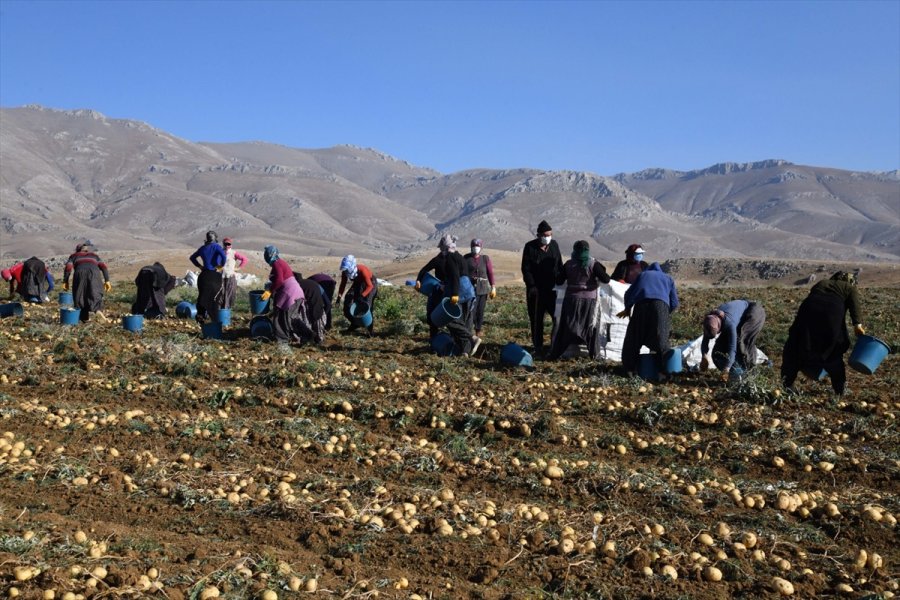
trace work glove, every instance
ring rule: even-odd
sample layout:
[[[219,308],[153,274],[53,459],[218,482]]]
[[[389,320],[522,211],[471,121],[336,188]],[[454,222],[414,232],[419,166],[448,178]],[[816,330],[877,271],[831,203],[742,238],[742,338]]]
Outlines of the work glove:
[[[495,299],[496,297],[496,288],[492,286],[492,288],[489,294],[489,298],[491,299]]]
[[[271,297],[271,291],[269,290],[265,290],[263,294],[261,296],[261,300],[266,301]]]
[[[63,285],[63,290],[67,292],[69,291],[69,284],[68,282],[64,282]]]
[[[457,295],[453,296],[451,296],[450,299],[451,304],[456,305],[458,304],[459,300],[459,296]]]
[[[108,293],[109,292],[111,291],[112,287],[112,286],[111,282],[107,281],[105,282],[104,283],[104,291]]]
[[[222,272],[224,267],[223,266],[219,266],[214,269],[218,272]]]
[[[416,280],[414,287],[417,291],[421,289],[421,281]]]
[[[855,325],[854,330],[857,335],[865,335],[866,331],[862,324],[860,323],[859,323]]]
[[[699,368],[701,372],[704,372],[708,370],[709,366],[709,361],[707,357],[703,356],[700,363]]]
[[[620,312],[616,314],[616,317],[621,318],[630,318],[630,311],[629,309],[625,309]]]

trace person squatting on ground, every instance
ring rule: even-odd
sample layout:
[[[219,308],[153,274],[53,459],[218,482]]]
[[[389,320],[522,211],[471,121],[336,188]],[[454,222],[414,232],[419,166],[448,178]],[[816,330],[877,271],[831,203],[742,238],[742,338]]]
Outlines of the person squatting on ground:
[[[166,295],[176,286],[176,277],[169,274],[161,263],[155,262],[154,264],[142,267],[134,281],[137,287],[137,296],[131,307],[131,313],[143,315],[147,318],[163,318],[166,314],[166,305],[165,301]]]
[[[622,350],[622,367],[626,374],[632,375],[636,374],[641,347],[645,346],[651,351],[656,353],[658,372],[664,373],[665,353],[670,349],[669,340],[671,325],[671,314],[680,306],[674,283],[671,277],[662,271],[659,263],[655,262],[643,271],[625,293],[624,298],[625,309],[616,315],[622,318],[629,318]]]
[[[319,284],[323,291],[323,298],[325,306],[326,319],[326,323],[325,327],[326,331],[331,329],[332,325],[332,308],[334,295],[336,290],[337,282],[330,276],[324,273],[318,273],[309,277],[309,279]]]
[[[747,371],[755,366],[757,353],[756,340],[763,327],[766,317],[765,311],[761,304],[741,299],[737,299],[722,304],[705,316],[702,323],[703,331],[701,346],[702,357],[699,369],[705,372],[709,366],[708,354],[710,341],[715,339],[712,348],[712,363],[722,372],[725,379],[732,370],[738,375],[741,371]]]
[[[223,240],[223,249],[226,257],[222,272],[222,292],[219,296],[219,307],[229,309],[233,307],[237,289],[236,270],[240,269],[248,263],[248,259],[243,255],[239,253],[232,248],[232,239],[226,236]]]
[[[276,341],[286,343],[303,341],[302,332],[310,330],[310,324],[306,322],[305,297],[303,290],[296,279],[291,268],[286,261],[280,258],[276,246],[269,245],[264,248],[264,260],[271,268],[269,278],[261,299],[266,302],[271,296],[271,320]]]
[[[458,253],[456,243],[458,238],[448,234],[441,237],[438,245],[439,253],[428,262],[418,273],[415,285],[416,290],[421,289],[421,281],[429,271],[434,271],[435,277],[443,283],[434,289],[428,299],[427,312],[431,339],[437,335],[439,328],[432,320],[431,316],[437,306],[446,298],[450,304],[461,306],[461,317],[450,321],[446,327],[454,341],[456,354],[471,355],[480,347],[481,339],[475,336],[467,324],[468,312],[475,295],[465,259]]]
[[[297,323],[301,339],[305,342],[309,341],[321,346],[325,339],[327,319],[325,307],[325,292],[321,285],[312,279],[303,278],[301,273],[294,272],[294,276],[303,291],[305,300],[304,304],[305,316],[303,323]]]
[[[190,260],[200,271],[197,282],[198,292],[196,321],[202,323],[209,317],[216,315],[219,307],[218,297],[222,289],[222,272],[226,259],[225,250],[217,243],[217,235],[215,231],[208,231],[206,234],[205,243],[190,256]]]
[[[368,311],[372,317],[372,322],[366,327],[367,335],[372,336],[374,332],[374,310],[377,293],[377,281],[371,270],[363,264],[359,263],[353,255],[347,255],[342,259],[340,267],[341,279],[338,294],[339,299],[343,298],[343,314],[351,325],[342,333],[352,333],[359,325],[358,321],[352,311],[354,304],[357,313],[363,315]],[[349,283],[349,289],[345,296],[345,290]]]
[[[481,239],[472,239],[470,246],[470,252],[464,256],[470,277],[475,287],[475,298],[468,313],[467,325],[470,330],[474,330],[474,337],[482,337],[484,322],[484,313],[488,298],[492,299],[496,298],[496,289],[494,280],[493,267],[490,257],[482,252],[483,244]]]
[[[559,323],[548,358],[552,360],[560,357],[571,344],[586,344],[591,359],[599,357],[601,344],[600,333],[597,324],[597,289],[601,283],[609,283],[610,279],[604,266],[590,256],[590,249],[588,241],[580,240],[574,244],[571,258],[563,265],[563,274],[558,283],[567,282]]]
[[[22,299],[29,302],[40,303],[49,301],[49,293],[54,287],[54,280],[44,262],[36,257],[32,257],[0,272],[0,276],[9,283],[9,300],[13,299],[18,292]]]
[[[95,252],[91,242],[87,241],[78,245],[75,252],[69,256],[64,268],[64,290],[69,291],[69,277],[73,278],[72,287],[74,308],[81,310],[79,320],[85,322],[89,320],[92,311],[102,320],[106,319],[102,312],[104,294],[112,289],[107,266]]]
[[[845,391],[846,375],[843,354],[851,347],[845,317],[848,310],[857,335],[866,334],[862,323],[861,306],[854,275],[840,270],[830,278],[814,285],[806,299],[802,302],[788,333],[788,338],[783,349],[781,372],[782,383],[790,391],[794,391],[793,386],[799,370],[817,377],[823,368],[828,373],[834,393],[841,396]]]
[[[555,330],[556,324],[555,313],[556,295],[554,287],[564,269],[558,244],[552,237],[552,227],[545,221],[541,221],[537,229],[537,238],[526,243],[523,250],[521,269],[526,288],[527,307],[529,315],[533,348],[537,355],[544,353],[544,316],[549,313]]]
[[[644,250],[640,244],[631,244],[626,251],[626,259],[618,263],[612,273],[611,279],[625,283],[632,284],[640,273],[647,269],[648,263],[643,260],[644,254]]]

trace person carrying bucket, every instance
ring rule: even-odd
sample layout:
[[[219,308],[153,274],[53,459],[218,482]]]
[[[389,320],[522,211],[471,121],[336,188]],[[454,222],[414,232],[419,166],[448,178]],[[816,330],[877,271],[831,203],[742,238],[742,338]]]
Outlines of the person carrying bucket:
[[[598,301],[597,289],[601,283],[609,283],[610,278],[602,264],[590,256],[589,242],[581,240],[574,244],[571,258],[564,264],[563,273],[558,283],[567,283],[559,324],[548,359],[552,360],[557,359],[574,343],[584,343],[587,347],[590,358],[596,359],[601,349],[601,337],[597,322],[596,306]]]
[[[305,295],[287,262],[279,257],[278,250],[274,245],[267,245],[264,250],[264,259],[271,269],[266,289],[262,296],[263,302],[272,297],[271,320],[276,341],[286,343],[303,341],[300,333],[303,329],[303,325],[306,318],[305,311]]]
[[[223,249],[226,257],[222,270],[222,292],[219,296],[219,308],[233,309],[237,286],[236,270],[240,269],[248,263],[248,259],[243,255],[239,253],[232,248],[232,239],[226,236],[223,240]]]
[[[443,285],[435,286],[428,298],[427,311],[431,340],[439,333],[439,324],[435,323],[432,316],[439,305],[446,300],[454,307],[460,306],[460,318],[450,318],[446,324],[447,329],[453,339],[457,354],[472,356],[481,344],[481,339],[473,334],[467,323],[467,313],[475,296],[475,290],[470,278],[466,262],[456,249],[457,237],[448,234],[441,237],[438,245],[439,253],[434,257],[419,271],[415,284],[417,290],[422,289],[422,281],[430,271],[434,270],[435,276]]]
[[[710,341],[715,340],[712,346],[712,363],[723,373],[723,379],[728,379],[730,375],[736,375],[755,367],[757,353],[756,340],[765,322],[766,314],[761,304],[742,299],[737,299],[722,304],[705,316],[702,321],[703,333],[701,345],[702,358],[699,367],[702,372],[709,368],[709,359]]]
[[[96,253],[90,240],[76,246],[76,251],[69,256],[64,268],[64,275],[63,290],[70,291],[69,280],[71,275],[74,308],[80,310],[79,320],[85,322],[89,320],[91,311],[95,313],[100,319],[105,321],[106,317],[101,313],[105,293],[110,291],[112,287],[107,266]]]
[[[834,393],[841,396],[845,391],[846,375],[843,354],[851,347],[845,317],[848,310],[857,336],[864,335],[856,275],[838,270],[830,279],[815,284],[807,297],[801,304],[789,331],[782,355],[781,377],[784,387],[790,392],[794,392],[794,383],[799,371],[818,373],[823,369],[828,373]]]
[[[7,269],[3,269],[0,275],[5,280],[9,282],[9,300],[14,299],[16,292],[27,302],[42,303],[49,300],[49,292],[53,290],[54,280],[44,262],[36,257],[32,257],[22,262],[18,263]]]
[[[137,315],[143,315],[147,318],[163,318],[166,314],[166,306],[165,301],[166,295],[176,286],[176,277],[169,274],[161,263],[156,263],[142,267],[134,281],[137,287],[137,294],[134,302],[131,307],[131,313]]]
[[[563,271],[563,266],[559,246],[553,238],[552,228],[547,221],[541,221],[537,228],[537,238],[526,243],[523,249],[521,270],[526,288],[526,298],[530,324],[532,342],[535,355],[540,357],[544,352],[544,325],[545,315],[550,314],[554,331],[556,327],[555,309],[556,303],[556,293],[554,289]]]
[[[196,320],[201,324],[209,317],[215,315],[219,307],[218,297],[222,289],[222,270],[226,261],[226,255],[224,249],[218,244],[216,231],[207,231],[204,244],[195,251],[188,259],[200,270],[197,282],[198,292]]]
[[[338,293],[338,300],[343,299],[343,314],[350,323],[349,327],[342,332],[348,335],[360,326],[359,318],[351,310],[356,310],[358,314],[368,314],[371,320],[365,327],[368,336],[372,336],[374,332],[374,310],[377,293],[377,281],[371,270],[363,264],[358,262],[353,255],[347,255],[342,260],[340,265],[341,277]],[[349,282],[349,288],[346,294],[344,290],[348,288]]]
[[[654,262],[636,278],[635,282],[624,293],[624,310],[616,315],[621,318],[629,318],[622,350],[622,366],[626,375],[636,375],[641,346],[646,346],[651,352],[655,352],[659,373],[666,374],[664,355],[670,350],[669,337],[671,326],[671,314],[680,306],[673,279],[661,270],[659,263]]]
[[[471,252],[464,256],[470,277],[475,287],[475,298],[468,313],[467,324],[468,328],[474,331],[474,337],[482,338],[484,323],[484,313],[488,298],[492,299],[496,298],[496,289],[494,280],[493,267],[490,257],[482,252],[483,244],[481,239],[473,239],[470,244]]]

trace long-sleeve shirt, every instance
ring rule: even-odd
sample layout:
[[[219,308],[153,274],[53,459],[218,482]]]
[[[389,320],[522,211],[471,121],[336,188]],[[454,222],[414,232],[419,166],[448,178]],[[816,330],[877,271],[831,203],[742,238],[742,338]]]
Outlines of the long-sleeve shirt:
[[[735,361],[738,342],[738,333],[737,329],[742,317],[749,306],[749,301],[738,299],[720,305],[717,309],[723,313],[722,324],[716,344],[717,352],[721,349],[728,357],[722,369],[727,371]],[[709,343],[712,338],[704,333],[701,345],[701,352],[705,356],[709,349]]]
[[[597,290],[600,283],[609,283],[610,279],[604,266],[598,261],[592,259],[587,268],[582,266],[579,260],[571,259],[564,264],[564,269],[567,285],[565,296],[588,299],[597,297]]]
[[[474,282],[476,295],[487,295],[495,285],[492,262],[489,256],[484,254],[475,254],[470,252],[464,256],[470,277]]]
[[[64,283],[68,283],[71,273],[75,269],[87,266],[96,266],[102,273],[105,282],[109,282],[108,266],[95,253],[88,251],[81,251],[70,255],[64,267]]]
[[[364,298],[368,297],[375,288],[374,281],[374,277],[372,272],[369,268],[362,264],[357,264],[357,275],[353,282],[359,281],[361,287],[360,296]],[[342,271],[340,285],[338,295],[342,296],[349,281],[346,271]]]
[[[278,257],[271,266],[270,277],[270,290],[274,295],[283,286],[288,279],[295,278],[291,268],[285,260]]]
[[[644,271],[638,277],[625,293],[624,302],[627,311],[637,303],[648,300],[659,300],[668,303],[670,313],[680,305],[674,283],[671,277],[662,271],[658,263],[654,262]]]
[[[557,284],[563,271],[563,264],[559,247],[556,241],[552,239],[546,249],[541,249],[540,240],[534,239],[524,245],[521,266],[523,279],[527,288],[535,287],[542,290],[550,290]]]
[[[464,259],[456,250],[445,255],[439,254],[432,258],[419,272],[417,276],[417,281],[421,281],[429,271],[434,270],[435,276],[442,281],[444,288],[444,295],[448,297],[459,296],[460,284],[460,277],[465,276],[469,276],[468,268]]]
[[[639,274],[648,267],[648,263],[644,261],[639,262],[632,259],[625,259],[617,264],[611,276],[612,279],[630,284],[634,282]]]
[[[218,243],[212,242],[203,245],[190,256],[190,261],[198,268],[213,271],[220,267],[224,266],[227,258],[223,249]]]
[[[227,277],[231,277],[235,275],[235,270],[243,267],[248,261],[247,257],[230,248],[225,251],[226,256],[226,260],[223,267],[223,276]]]
[[[861,308],[857,287],[846,281],[833,280],[829,279],[815,284],[810,291],[810,295],[820,293],[837,295],[843,299],[847,310],[849,311],[852,322],[854,325],[862,323]]]

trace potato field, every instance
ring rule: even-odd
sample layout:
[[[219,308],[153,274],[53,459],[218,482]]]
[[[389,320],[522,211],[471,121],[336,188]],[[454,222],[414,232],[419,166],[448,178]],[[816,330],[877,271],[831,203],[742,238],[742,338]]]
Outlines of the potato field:
[[[700,317],[721,302],[740,296],[761,301],[769,315],[758,345],[775,364],[758,368],[740,384],[726,384],[717,372],[679,374],[672,383],[652,384],[616,375],[615,365],[584,358],[535,363],[535,370],[503,368],[498,357],[505,342],[530,343],[523,289],[504,286],[488,308],[484,342],[475,357],[441,358],[429,352],[423,297],[409,288],[383,288],[376,308],[375,337],[343,333],[340,314],[324,348],[286,346],[249,339],[246,290],[223,340],[202,340],[196,322],[174,318],[174,305],[192,292],[179,287],[169,298],[169,318],[146,322],[140,335],[123,330],[119,320],[133,300],[133,285],[117,282],[105,311],[108,319],[70,327],[59,325],[58,305],[25,305],[25,316],[0,319],[0,588],[4,597],[47,598],[273,599],[278,598],[390,599],[663,598],[888,598],[900,593],[900,428],[899,302],[896,288],[862,288],[864,322],[870,333],[888,342],[893,351],[871,377],[848,369],[848,394],[836,399],[828,383],[799,377],[797,395],[785,396],[777,382],[781,351],[790,321],[808,289],[795,287],[679,289],[683,308],[674,317],[672,342],[676,345],[700,335]]]

